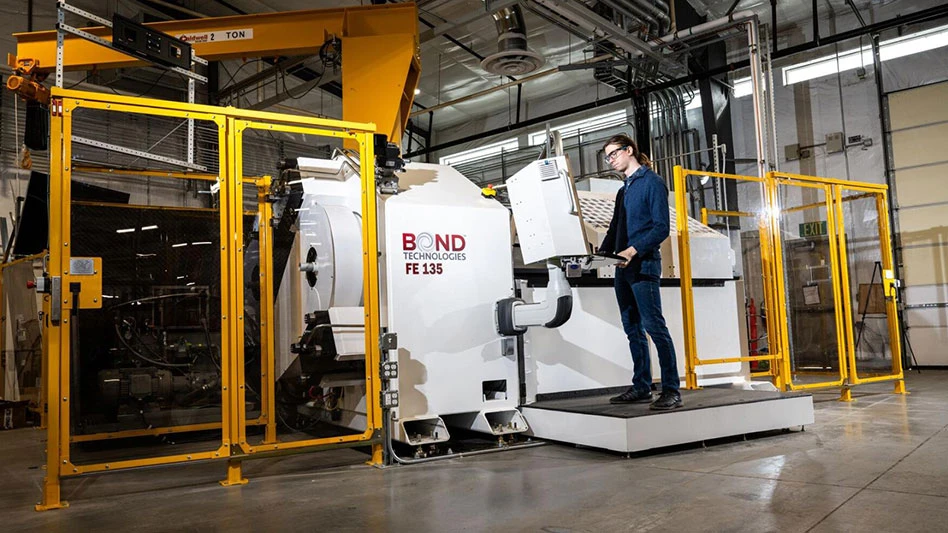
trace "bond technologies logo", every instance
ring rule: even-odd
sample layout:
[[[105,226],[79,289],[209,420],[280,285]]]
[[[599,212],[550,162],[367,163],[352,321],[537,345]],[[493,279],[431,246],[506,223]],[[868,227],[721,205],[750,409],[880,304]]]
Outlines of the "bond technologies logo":
[[[419,234],[407,233],[402,233],[402,242],[406,275],[444,275],[444,262],[466,261],[466,241],[464,235],[452,234],[433,234],[424,232]]]
[[[433,234],[425,232],[417,234],[409,233],[402,233],[403,252],[405,260],[418,261],[466,261],[466,253],[464,253],[466,242],[464,236],[455,234]]]

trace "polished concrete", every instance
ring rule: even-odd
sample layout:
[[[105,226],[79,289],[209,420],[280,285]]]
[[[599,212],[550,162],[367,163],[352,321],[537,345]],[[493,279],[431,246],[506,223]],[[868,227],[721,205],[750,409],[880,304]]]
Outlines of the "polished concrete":
[[[928,371],[908,376],[909,397],[890,395],[891,383],[856,388],[854,404],[839,403],[831,393],[816,393],[816,422],[803,432],[775,433],[631,456],[557,445],[381,470],[360,465],[365,456],[346,450],[246,462],[247,486],[223,488],[216,483],[224,473],[223,464],[212,463],[108,474],[65,481],[63,496],[72,503],[69,509],[37,513],[31,508],[40,495],[43,433],[32,429],[0,432],[0,531],[529,531],[562,532],[634,531],[927,532],[948,530],[948,371]]]

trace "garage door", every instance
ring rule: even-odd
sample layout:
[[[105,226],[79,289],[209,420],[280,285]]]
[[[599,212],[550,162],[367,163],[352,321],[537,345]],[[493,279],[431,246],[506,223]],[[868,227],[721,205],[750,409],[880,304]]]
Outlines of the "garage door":
[[[948,306],[948,148],[948,82],[888,94],[892,154],[894,165],[894,196],[899,209],[897,214],[903,265],[905,322],[909,329],[909,339],[919,365],[948,365],[948,322],[945,317]]]

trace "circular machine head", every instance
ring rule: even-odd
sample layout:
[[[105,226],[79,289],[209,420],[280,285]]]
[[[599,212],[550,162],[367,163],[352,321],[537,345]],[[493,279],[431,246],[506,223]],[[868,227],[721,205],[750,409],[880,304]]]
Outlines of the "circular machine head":
[[[298,223],[299,229],[300,270],[304,312],[324,311],[332,307],[353,307],[362,305],[363,279],[361,223],[358,216],[345,206],[320,204],[313,198],[306,198],[300,210]]]

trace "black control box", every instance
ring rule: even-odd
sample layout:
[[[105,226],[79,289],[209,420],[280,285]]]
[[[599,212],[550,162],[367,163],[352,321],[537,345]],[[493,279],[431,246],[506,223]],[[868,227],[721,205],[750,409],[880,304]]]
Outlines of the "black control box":
[[[114,13],[113,17],[112,38],[113,46],[118,49],[124,51],[148,61],[168,66],[180,67],[186,70],[191,70],[191,57],[192,53],[190,44],[136,22],[120,15]]]

